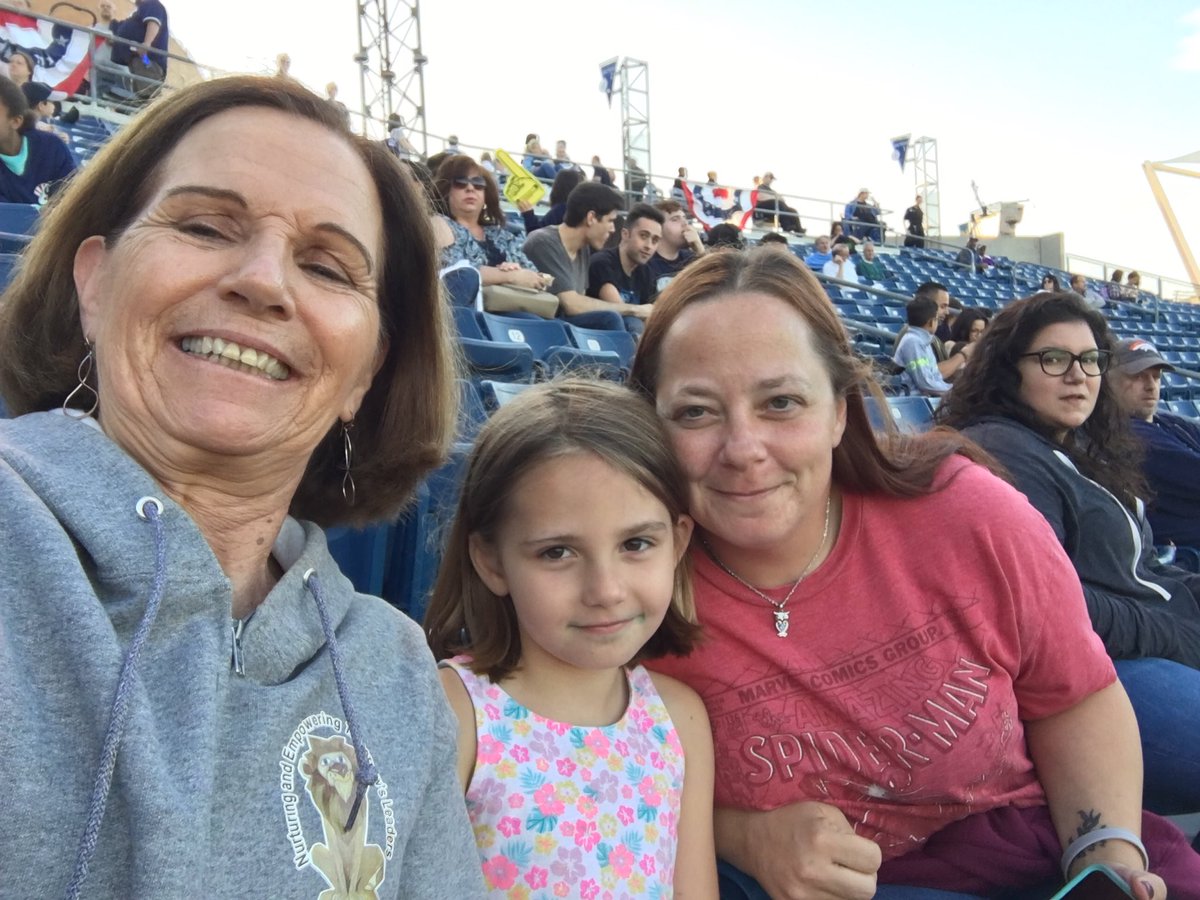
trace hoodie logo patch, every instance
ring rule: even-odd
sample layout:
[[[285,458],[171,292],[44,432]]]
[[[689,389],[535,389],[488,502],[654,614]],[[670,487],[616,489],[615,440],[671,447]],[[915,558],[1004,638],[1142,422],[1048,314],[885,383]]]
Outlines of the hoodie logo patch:
[[[386,783],[381,778],[367,791],[352,829],[345,829],[354,800],[358,760],[343,719],[321,712],[304,718],[282,749],[280,763],[280,791],[295,869],[315,868],[328,885],[319,895],[320,900],[374,900],[385,877],[386,861],[392,859],[396,841],[395,818]],[[369,841],[372,792],[377,796],[384,827],[384,846]],[[314,836],[319,821],[322,839],[309,841],[305,835],[305,822]]]

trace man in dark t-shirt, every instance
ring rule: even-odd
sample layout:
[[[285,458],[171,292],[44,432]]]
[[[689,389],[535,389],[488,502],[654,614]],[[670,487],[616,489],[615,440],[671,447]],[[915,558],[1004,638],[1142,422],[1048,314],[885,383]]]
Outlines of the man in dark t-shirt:
[[[142,45],[141,49],[131,48],[128,44],[114,42],[111,58],[114,63],[128,66],[133,53],[146,54],[150,60],[160,65],[165,74],[169,60],[165,54],[168,49],[169,35],[167,11],[159,0],[136,0],[136,7],[132,15],[121,21],[112,23],[113,35]],[[147,54],[149,48],[160,52]]]
[[[635,204],[630,210],[617,247],[592,254],[588,276],[588,295],[604,301],[623,306],[620,310],[630,333],[640,334],[652,308],[648,305],[656,292],[654,276],[648,264],[662,237],[664,216],[660,211],[646,204]]]

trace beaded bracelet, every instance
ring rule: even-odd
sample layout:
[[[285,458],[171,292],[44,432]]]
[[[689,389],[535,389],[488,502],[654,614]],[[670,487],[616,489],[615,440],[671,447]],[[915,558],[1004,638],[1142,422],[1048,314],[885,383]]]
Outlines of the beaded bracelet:
[[[1131,831],[1117,827],[1102,827],[1076,838],[1065,850],[1062,857],[1061,866],[1064,878],[1069,878],[1069,869],[1077,857],[1086,849],[1098,843],[1112,839],[1117,839],[1127,842],[1136,848],[1141,855],[1143,862],[1143,868],[1148,871],[1150,867],[1147,850],[1139,837]]]

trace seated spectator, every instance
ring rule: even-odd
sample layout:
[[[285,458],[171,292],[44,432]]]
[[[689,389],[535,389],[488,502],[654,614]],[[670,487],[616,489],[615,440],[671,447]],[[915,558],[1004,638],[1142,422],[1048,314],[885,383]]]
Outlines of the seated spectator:
[[[1106,299],[1088,285],[1087,279],[1081,274],[1072,274],[1069,283],[1071,291],[1082,298],[1089,307],[1098,310],[1103,309],[1106,303]]]
[[[847,204],[844,211],[845,227],[851,236],[860,239],[868,238],[878,243],[882,243],[883,233],[879,218],[880,208],[877,202],[871,197],[868,189],[861,189],[853,200]]]
[[[829,262],[832,258],[832,254],[830,251],[830,236],[823,235],[816,238],[813,248],[803,260],[806,266],[814,270],[821,270],[825,264]]]
[[[33,58],[27,51],[17,48],[13,48],[7,63],[8,78],[20,87],[32,81],[35,65]]]
[[[569,169],[576,169],[580,168],[574,164],[567,153],[567,142],[559,139],[556,143],[556,148],[553,162],[556,168],[559,172]]]
[[[956,317],[950,330],[949,338],[944,344],[946,352],[951,355],[968,352],[967,347],[978,342],[986,329],[989,320],[985,311],[977,308],[972,308],[961,311]]]
[[[850,261],[850,248],[844,243],[833,246],[831,253],[831,259],[823,265],[822,272],[827,276],[853,282],[858,282],[858,276],[855,264]]]
[[[867,279],[873,283],[889,279],[889,273],[882,262],[878,260],[874,243],[868,240],[863,243],[859,258],[854,261],[860,279]]]
[[[526,136],[525,149],[525,154],[522,160],[522,166],[543,181],[551,182],[557,173],[557,169],[552,162],[548,153],[542,146],[538,134],[531,133]]]
[[[1055,275],[1048,273],[1042,277],[1040,285],[1039,291],[1058,294],[1062,292],[1061,284]]]
[[[849,248],[851,255],[857,252],[857,241],[846,233],[840,221],[833,221],[830,227],[830,238],[832,246],[845,245]]]
[[[908,329],[900,340],[892,361],[902,371],[902,379],[911,392],[929,396],[942,396],[952,387],[941,376],[932,349],[932,344],[938,323],[938,307],[936,301],[927,296],[919,296],[909,301],[906,307]]]
[[[648,264],[654,278],[655,294],[662,291],[671,280],[692,260],[705,254],[707,250],[699,235],[688,221],[683,208],[678,201],[672,199],[657,202],[655,206],[665,217],[662,236],[655,253]]]
[[[70,147],[71,139],[68,133],[54,126],[51,120],[56,115],[56,104],[49,99],[51,95],[51,88],[44,83],[29,81],[20,86],[25,97],[36,128],[41,131],[55,135]]]
[[[978,272],[979,260],[978,248],[979,246],[978,238],[974,236],[969,236],[965,245],[956,255],[955,262],[961,266],[967,268],[968,272],[974,269]]]
[[[1142,301],[1140,287],[1140,274],[1136,271],[1131,271],[1126,278],[1126,285],[1123,292],[1124,296],[1131,301],[1141,303]]]
[[[788,240],[784,235],[773,231],[764,234],[759,240],[759,246],[764,246],[774,248],[781,248],[786,252],[790,252],[790,244]]]
[[[387,146],[400,158],[404,160],[417,160],[421,158],[421,154],[410,141],[409,131],[404,119],[393,112],[388,119],[389,136],[387,140]]]
[[[136,69],[139,61],[143,64],[139,71],[149,77],[155,77],[160,81],[165,77],[168,67],[169,28],[167,10],[159,0],[135,0],[135,9],[128,18],[112,24],[114,36],[134,43],[114,42],[110,60],[115,64]],[[278,74],[286,76],[290,61],[285,53],[279,57],[281,70]]]
[[[444,159],[433,178],[442,215],[436,220],[441,226],[434,229],[440,249],[440,261],[443,268],[464,259],[479,269],[483,285],[507,285],[538,290],[546,290],[550,279],[541,273],[522,250],[522,238],[507,228],[504,214],[500,207],[498,187],[490,174],[466,154],[457,154]]]
[[[574,187],[585,180],[584,172],[576,166],[561,170],[555,177],[548,199],[550,208],[544,216],[537,217],[533,205],[525,201],[518,201],[517,206],[521,212],[527,235],[541,228],[562,223],[565,213],[567,199]]]
[[[35,116],[30,112],[23,90],[9,79],[0,76],[0,202],[43,205],[58,188],[63,180],[75,171],[76,163],[71,152],[62,140],[35,127]]]
[[[568,197],[563,224],[543,227],[527,237],[523,249],[539,270],[553,276],[553,283],[546,289],[560,297],[559,316],[582,327],[624,330],[623,318],[604,301],[588,296],[590,260],[592,252],[602,250],[608,238],[614,231],[614,221],[624,205],[621,195],[615,190],[593,181],[585,181],[576,186]]]
[[[1148,518],[1158,543],[1172,542],[1178,545],[1200,548],[1200,442],[1200,424],[1193,420],[1158,409],[1162,372],[1174,370],[1150,342],[1140,339],[1128,339],[1118,342],[1114,363],[1106,376],[1112,386],[1122,411],[1130,417],[1133,432],[1141,441],[1145,451],[1143,467],[1153,498],[1148,509]]]
[[[665,216],[660,210],[646,204],[635,204],[629,211],[620,233],[620,241],[617,247],[599,251],[590,257],[587,295],[615,305],[624,319],[626,330],[640,336],[653,308],[651,304],[656,291],[654,275],[648,264],[661,241]]]
[[[1125,287],[1122,283],[1124,278],[1124,271],[1117,269],[1111,273],[1110,279],[1106,286],[1106,291],[1108,299],[1112,301],[1116,301],[1125,299]]]
[[[463,153],[459,145],[459,140],[457,134],[449,134],[446,139],[446,144],[443,153],[447,155],[457,155]]]
[[[593,178],[592,180],[611,188],[615,188],[615,178],[611,169],[603,166],[598,155],[593,155],[591,163],[593,167]]]
[[[503,184],[502,174],[490,151],[482,151],[479,156],[480,165],[497,181],[498,185]]]
[[[714,250],[723,248],[737,250],[744,250],[745,242],[741,230],[731,223],[720,223],[708,231],[707,238],[707,244],[709,248]]]
[[[940,375],[944,381],[952,382],[963,368],[975,348],[972,344],[965,346],[959,354],[950,355],[947,351],[943,341],[937,334],[935,329],[931,345]],[[920,285],[914,294],[914,298],[929,298],[936,304],[939,329],[949,317],[952,303],[958,303],[951,298],[945,285],[937,282],[929,281]],[[906,323],[898,333],[894,343],[894,352],[898,350],[900,341],[910,328]]]
[[[769,171],[764,173],[759,184],[754,216],[754,222],[764,222],[777,221],[779,229],[803,236],[806,232],[801,224],[798,212],[784,201],[774,186],[775,176]]]
[[[976,267],[976,273],[982,275],[987,275],[989,270],[996,267],[996,261],[988,253],[988,249],[986,245],[980,244],[977,248],[978,263]]]
[[[1105,644],[1136,713],[1144,749],[1144,806],[1164,814],[1200,811],[1200,675],[1200,610],[1193,589],[1200,588],[1200,576],[1158,563],[1151,531],[1143,515],[1144,480],[1138,462],[1139,444],[1103,377],[1116,346],[1105,319],[1073,294],[1039,294],[1010,304],[997,314],[979,342],[974,357],[939,408],[939,419],[973,439],[1002,463],[1018,488],[1046,519],[1078,572],[1093,627]]]

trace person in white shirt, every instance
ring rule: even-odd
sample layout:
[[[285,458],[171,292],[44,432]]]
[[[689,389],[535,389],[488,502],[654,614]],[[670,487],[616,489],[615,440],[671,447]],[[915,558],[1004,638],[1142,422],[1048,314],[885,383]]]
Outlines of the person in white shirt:
[[[855,264],[850,261],[850,251],[847,244],[835,244],[832,249],[832,258],[822,266],[822,272],[827,276],[853,282],[858,282],[858,274]]]

